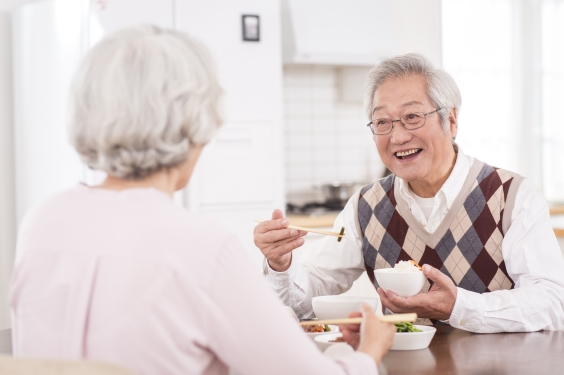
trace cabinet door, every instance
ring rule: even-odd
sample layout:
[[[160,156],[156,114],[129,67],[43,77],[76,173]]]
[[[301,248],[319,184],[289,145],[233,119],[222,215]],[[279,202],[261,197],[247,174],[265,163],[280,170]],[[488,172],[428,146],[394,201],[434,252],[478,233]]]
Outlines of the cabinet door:
[[[282,71],[279,3],[275,0],[238,0],[232,1],[212,0],[204,2],[193,0],[177,0],[175,4],[175,22],[176,28],[203,42],[211,52],[217,68],[220,83],[225,92],[226,123],[217,136],[205,149],[189,188],[187,207],[202,212],[209,208],[223,207],[228,209],[254,206],[281,207],[283,202],[282,147]],[[242,15],[258,15],[260,20],[260,32],[259,41],[242,41]]]
[[[273,204],[276,178],[276,168],[272,151],[274,147],[276,140],[272,131],[273,124],[266,122],[247,122],[225,124],[216,138],[204,150],[196,176],[195,182],[199,193],[198,203],[201,208],[234,205],[239,205]]]
[[[92,14],[105,34],[130,26],[138,24],[150,24],[166,28],[173,28],[173,0],[111,0],[113,1],[100,2],[92,5]]]

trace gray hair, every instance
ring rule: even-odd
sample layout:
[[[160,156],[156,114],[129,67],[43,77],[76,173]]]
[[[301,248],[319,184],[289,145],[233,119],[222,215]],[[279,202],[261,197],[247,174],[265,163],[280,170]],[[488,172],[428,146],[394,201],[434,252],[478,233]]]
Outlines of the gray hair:
[[[441,123],[446,132],[449,126],[449,113],[452,108],[456,108],[458,113],[461,103],[461,96],[457,85],[451,76],[446,72],[440,69],[435,68],[424,56],[415,53],[411,53],[394,57],[383,61],[375,67],[370,70],[365,90],[365,97],[364,106],[369,120],[372,120],[372,108],[375,92],[384,81],[390,78],[396,78],[416,75],[420,75],[426,78],[427,84],[427,94],[430,100],[436,108],[440,108],[439,114]]]
[[[81,156],[82,161],[92,168],[102,170],[113,176],[128,179],[140,179],[160,170],[180,164],[187,159],[191,146],[204,144],[210,141],[223,121],[219,103],[223,92],[217,81],[215,69],[210,55],[205,47],[183,33],[153,26],[143,25],[121,30],[109,35],[91,49],[85,58],[75,76],[71,89],[68,130],[70,142]]]

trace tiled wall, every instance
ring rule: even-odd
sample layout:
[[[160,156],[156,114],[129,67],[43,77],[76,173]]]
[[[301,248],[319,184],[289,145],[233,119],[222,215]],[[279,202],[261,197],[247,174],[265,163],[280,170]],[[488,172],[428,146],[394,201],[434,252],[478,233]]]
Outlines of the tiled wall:
[[[286,180],[287,202],[300,204],[313,200],[322,201],[322,195],[314,186],[335,181],[362,183],[372,182],[381,176],[384,168],[379,158],[370,132],[365,125],[368,123],[362,106],[363,84],[359,83],[357,98],[345,98],[341,83],[343,78],[341,68],[325,66],[284,66],[284,110],[286,145]]]

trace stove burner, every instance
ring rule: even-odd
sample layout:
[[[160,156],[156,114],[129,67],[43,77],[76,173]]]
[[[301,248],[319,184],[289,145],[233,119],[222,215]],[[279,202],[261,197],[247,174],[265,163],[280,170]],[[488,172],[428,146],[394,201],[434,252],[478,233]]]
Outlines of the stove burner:
[[[311,214],[315,213],[319,214],[331,211],[341,211],[344,207],[345,203],[340,200],[328,200],[322,203],[316,202],[307,203],[301,206],[295,205],[288,202],[286,208],[288,214]]]

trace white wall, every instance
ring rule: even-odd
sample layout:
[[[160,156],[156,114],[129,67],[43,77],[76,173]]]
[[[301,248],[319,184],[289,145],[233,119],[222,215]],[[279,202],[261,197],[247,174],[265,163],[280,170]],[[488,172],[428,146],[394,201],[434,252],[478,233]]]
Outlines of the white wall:
[[[396,52],[400,54],[415,52],[424,54],[435,66],[442,67],[442,8],[441,0],[392,0],[393,23],[395,31],[397,47]]]
[[[355,89],[358,93],[357,98],[343,98],[341,80],[347,68],[313,65],[309,66],[284,66],[284,106],[286,161],[286,180],[287,202],[300,205],[312,201],[322,201],[321,190],[313,187],[337,181],[344,183],[368,183],[382,176],[384,169],[376,150],[370,130],[365,126],[368,122],[362,107],[362,86],[369,68],[354,68],[364,72],[362,80]]]
[[[9,327],[9,320],[7,306],[7,293],[9,278],[11,274],[15,244],[15,208],[13,156],[12,140],[13,136],[12,66],[11,39],[11,11],[20,5],[32,2],[34,0],[1,0],[0,5],[0,330]]]

